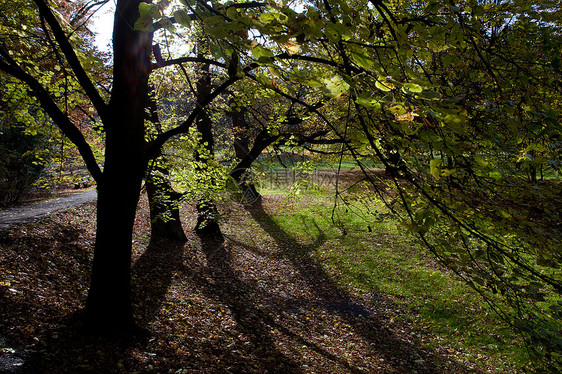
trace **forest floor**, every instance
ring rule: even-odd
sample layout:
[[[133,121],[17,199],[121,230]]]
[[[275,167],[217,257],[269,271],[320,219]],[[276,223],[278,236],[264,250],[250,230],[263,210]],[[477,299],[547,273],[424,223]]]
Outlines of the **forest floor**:
[[[184,244],[165,242],[149,243],[150,227],[146,199],[142,198],[136,220],[133,248],[133,293],[136,322],[147,331],[140,336],[112,339],[83,336],[79,327],[80,313],[86,300],[95,232],[95,205],[90,203],[56,213],[41,221],[16,227],[0,236],[0,373],[381,373],[488,373],[511,372],[495,367],[483,356],[478,361],[468,360],[461,350],[444,345],[436,347],[428,343],[431,333],[416,329],[400,317],[405,312],[384,294],[356,292],[352,287],[344,287],[313,254],[315,249],[327,244],[321,235],[311,242],[305,242],[279,225],[272,218],[279,209],[291,209],[278,195],[265,196],[262,206],[248,208],[234,203],[225,207],[224,240],[203,240],[192,233],[196,215],[192,206],[182,207],[183,224],[189,240]],[[374,232],[371,240],[376,244],[377,236]]]

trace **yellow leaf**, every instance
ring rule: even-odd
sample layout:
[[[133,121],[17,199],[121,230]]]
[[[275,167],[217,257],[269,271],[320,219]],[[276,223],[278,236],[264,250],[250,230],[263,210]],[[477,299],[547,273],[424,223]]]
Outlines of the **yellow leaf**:
[[[381,90],[387,92],[391,90],[395,87],[395,85],[389,82],[386,82],[376,81],[375,84],[376,87]]]
[[[300,50],[300,46],[295,42],[290,40],[284,43],[283,42],[283,46],[287,51],[290,55],[292,55],[298,53]]]
[[[430,174],[433,175],[434,178],[438,180],[441,178],[441,175],[442,161],[438,159],[434,159],[430,160]]]
[[[406,112],[408,113],[400,114],[395,114],[395,119],[399,121],[405,121],[410,122],[414,121],[414,118],[420,115],[416,114],[418,113],[410,112]]]

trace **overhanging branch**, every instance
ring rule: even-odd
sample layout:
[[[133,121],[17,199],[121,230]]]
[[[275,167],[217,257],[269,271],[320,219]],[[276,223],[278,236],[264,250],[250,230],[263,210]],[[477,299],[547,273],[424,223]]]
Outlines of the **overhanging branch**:
[[[0,69],[10,75],[26,84],[29,88],[31,94],[37,98],[41,106],[54,122],[64,135],[68,137],[71,142],[76,145],[85,163],[87,168],[94,179],[98,184],[101,180],[101,171],[90,147],[83,135],[74,123],[65,115],[51,98],[48,91],[32,76],[22,70],[4,49],[0,49]]]
[[[151,69],[154,70],[161,68],[190,62],[203,63],[217,66],[222,68],[226,68],[226,64],[218,62],[214,60],[204,58],[194,57],[182,57],[177,59],[165,60],[157,61],[156,63],[152,64]]]
[[[269,4],[263,2],[259,2],[251,1],[253,2],[239,3],[232,3],[225,6],[224,5],[224,9],[232,8],[239,9],[247,9],[264,7]],[[200,3],[214,13],[224,16],[227,21],[233,21],[226,16],[221,14],[219,10],[206,3]],[[165,23],[161,22],[155,22],[152,26],[152,30],[153,32],[164,28]],[[199,17],[196,13],[191,13],[186,16],[192,21],[196,21]],[[173,24],[178,24],[177,20],[173,17],[167,17],[167,21]]]
[[[91,79],[88,76],[63,30],[61,26],[48,5],[44,0],[34,0],[38,8],[40,13],[45,19],[50,27],[52,32],[68,63],[75,75],[78,81],[100,116],[103,120],[105,116],[107,105],[102,98]]]

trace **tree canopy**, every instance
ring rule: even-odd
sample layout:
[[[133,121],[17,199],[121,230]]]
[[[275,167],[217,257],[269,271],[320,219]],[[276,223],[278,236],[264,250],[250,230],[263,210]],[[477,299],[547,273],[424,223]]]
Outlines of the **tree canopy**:
[[[84,52],[72,28],[48,1],[36,0],[22,8],[30,28],[44,29],[45,41],[31,43],[33,33],[16,38],[1,37],[0,69],[23,84],[63,133],[76,145],[98,186],[98,235],[91,288],[87,309],[92,320],[115,327],[130,319],[130,234],[140,188],[150,160],[160,155],[164,144],[188,132],[207,107],[228,91],[235,96],[256,84],[295,109],[305,126],[321,131],[324,141],[316,149],[342,152],[364,168],[367,160],[382,164],[392,176],[388,189],[365,173],[376,193],[403,221],[404,229],[418,234],[434,255],[484,296],[504,319],[522,332],[544,352],[561,352],[561,288],[560,171],[562,142],[560,116],[560,1],[488,1],[484,0],[430,1],[330,0],[297,2],[179,1],[179,2],[118,0],[113,37],[113,76],[109,93],[94,78],[97,67]],[[160,72],[174,75],[190,63],[205,63],[214,76],[203,96],[192,95],[197,100],[186,115],[153,136],[148,138],[145,112],[150,76]],[[104,129],[106,144],[103,165],[68,114],[65,105],[78,105],[85,99]],[[40,67],[42,50],[60,59],[60,68],[70,72],[64,87]],[[284,112],[267,124],[267,131],[276,136],[290,113]],[[195,33],[205,34],[208,52],[200,55],[193,50]],[[3,19],[2,31],[16,26]],[[79,92],[71,101],[64,92]],[[85,2],[85,10],[95,2]]]

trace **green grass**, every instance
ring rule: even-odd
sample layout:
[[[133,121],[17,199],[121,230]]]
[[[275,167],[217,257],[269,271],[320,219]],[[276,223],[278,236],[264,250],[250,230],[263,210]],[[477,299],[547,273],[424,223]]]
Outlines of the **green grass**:
[[[313,161],[315,168],[323,170],[336,170],[341,169],[342,171],[351,170],[360,170],[357,161],[353,160],[335,160],[333,161]],[[288,158],[286,157],[281,158],[283,164],[280,163],[278,158],[272,158],[257,163],[265,169],[279,170],[286,168],[298,167],[306,158],[303,159],[296,156]],[[366,168],[382,167],[382,163],[381,165],[376,164],[373,160],[361,160],[362,165]]]
[[[486,357],[502,373],[513,367],[530,369],[534,366],[521,340],[488,306],[476,292],[440,266],[429,256],[425,247],[414,238],[405,234],[404,230],[379,201],[371,200],[367,205],[350,207],[340,206],[333,212],[333,197],[329,194],[303,194],[301,200],[274,215],[275,222],[304,245],[312,245],[319,236],[325,237],[323,244],[315,248],[314,256],[323,264],[340,284],[358,293],[377,293],[387,295],[405,314],[399,315],[403,322],[411,322],[416,329],[435,334],[429,345],[461,348],[467,360],[477,362]],[[364,217],[370,218],[368,223]]]

